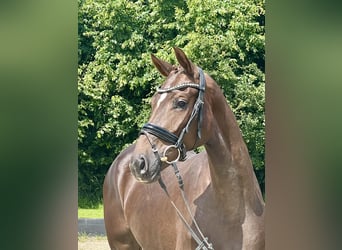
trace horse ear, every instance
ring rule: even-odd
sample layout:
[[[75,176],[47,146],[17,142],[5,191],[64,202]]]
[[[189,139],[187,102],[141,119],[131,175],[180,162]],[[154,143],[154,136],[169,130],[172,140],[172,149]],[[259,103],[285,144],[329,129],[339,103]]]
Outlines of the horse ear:
[[[172,71],[173,67],[173,65],[167,62],[163,61],[152,54],[151,53],[151,58],[153,63],[159,72],[164,76],[168,76],[171,71]]]
[[[195,68],[194,64],[190,61],[182,50],[176,47],[174,47],[174,49],[177,60],[182,67],[184,68],[185,72],[189,74],[190,75],[194,74],[194,70]]]

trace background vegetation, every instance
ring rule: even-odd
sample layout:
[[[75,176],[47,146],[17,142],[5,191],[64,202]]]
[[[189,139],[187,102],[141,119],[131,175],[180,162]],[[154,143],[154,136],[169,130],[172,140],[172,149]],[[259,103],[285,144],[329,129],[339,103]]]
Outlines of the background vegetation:
[[[264,158],[265,120],[264,116],[265,92],[265,0],[190,0],[186,1],[148,0],[129,1],[125,0],[106,1],[102,0],[79,0],[78,35],[78,101],[79,179],[79,206],[84,207],[97,205],[101,201],[104,176],[110,165],[120,151],[136,139],[139,129],[148,118],[150,108],[149,100],[156,88],[163,80],[150,61],[150,54],[153,53],[160,58],[175,63],[172,47],[176,46],[182,48],[193,62],[201,67],[215,79],[222,88],[237,118],[250,153],[260,186],[264,193]]]

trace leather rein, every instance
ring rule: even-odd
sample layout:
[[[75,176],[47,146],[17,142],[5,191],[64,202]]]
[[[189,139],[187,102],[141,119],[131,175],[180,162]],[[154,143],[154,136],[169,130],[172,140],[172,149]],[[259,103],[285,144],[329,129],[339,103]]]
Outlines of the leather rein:
[[[195,250],[214,250],[212,243],[208,243],[208,238],[203,235],[191,211],[188,200],[184,191],[184,183],[177,166],[177,161],[186,161],[186,153],[187,151],[183,141],[185,135],[189,130],[191,123],[196,116],[198,116],[197,135],[194,146],[199,138],[201,140],[201,129],[203,117],[203,112],[204,96],[206,81],[202,69],[198,67],[200,78],[200,83],[198,84],[190,82],[183,83],[173,87],[163,89],[158,87],[157,93],[168,93],[174,90],[182,89],[190,87],[191,88],[195,88],[199,90],[197,99],[194,105],[192,112],[186,125],[182,130],[179,136],[176,135],[161,127],[151,123],[147,123],[141,128],[140,134],[144,134],[147,138],[152,148],[152,150],[156,156],[161,162],[165,162],[172,166],[180,188],[183,200],[186,206],[187,210],[198,233],[198,235],[194,230],[173,202],[161,177],[158,180],[160,185],[165,192],[180,218],[198,245]],[[153,135],[166,142],[172,145],[167,146],[163,153],[162,157],[159,156],[158,150],[149,138],[149,134]],[[178,151],[178,157],[172,161],[168,161],[166,152],[172,148],[177,149]]]

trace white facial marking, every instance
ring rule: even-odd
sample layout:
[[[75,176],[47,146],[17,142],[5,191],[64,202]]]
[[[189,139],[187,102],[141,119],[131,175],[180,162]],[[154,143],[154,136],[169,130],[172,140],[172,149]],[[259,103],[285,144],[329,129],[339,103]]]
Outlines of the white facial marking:
[[[162,93],[160,96],[160,97],[157,103],[157,109],[159,107],[162,102],[163,102],[167,95],[167,93]]]

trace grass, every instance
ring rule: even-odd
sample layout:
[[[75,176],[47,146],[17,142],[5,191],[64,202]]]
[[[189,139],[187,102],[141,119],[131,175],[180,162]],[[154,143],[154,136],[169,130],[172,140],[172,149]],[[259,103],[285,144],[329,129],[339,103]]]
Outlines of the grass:
[[[110,249],[106,236],[96,236],[84,234],[79,234],[78,237],[78,250],[108,250]]]
[[[102,204],[97,207],[99,208],[92,208],[86,209],[82,208],[78,208],[78,218],[103,218],[103,206]]]
[[[84,233],[78,233],[78,241],[80,242],[84,242],[90,240],[88,239],[99,240],[107,240],[107,237],[103,235],[91,235]]]

